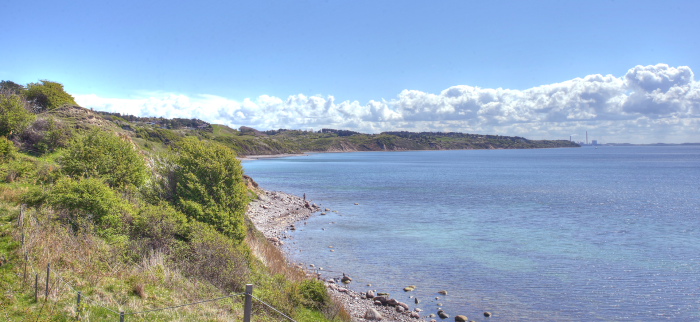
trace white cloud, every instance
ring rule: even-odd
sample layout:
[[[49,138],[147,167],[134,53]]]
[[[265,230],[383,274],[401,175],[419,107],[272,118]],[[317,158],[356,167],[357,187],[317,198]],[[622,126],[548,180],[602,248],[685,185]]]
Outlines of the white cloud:
[[[80,105],[100,110],[143,116],[198,118],[209,122],[225,124],[236,128],[243,125],[261,129],[317,129],[326,128],[347,129],[372,133],[394,130],[425,131],[446,131],[523,136],[534,139],[567,139],[573,133],[582,133],[587,130],[592,137],[607,142],[651,143],[656,142],[700,142],[700,83],[694,80],[694,72],[688,66],[672,67],[662,63],[654,66],[636,66],[621,77],[610,75],[591,75],[562,82],[521,90],[479,88],[465,85],[453,86],[437,94],[405,89],[392,100],[373,101],[363,104],[357,101],[336,101],[333,96],[307,96],[303,94],[292,95],[285,99],[266,95],[253,99],[237,101],[214,95],[200,95],[193,97],[171,93],[151,93],[142,98],[128,99],[101,98],[95,95],[74,95]]]

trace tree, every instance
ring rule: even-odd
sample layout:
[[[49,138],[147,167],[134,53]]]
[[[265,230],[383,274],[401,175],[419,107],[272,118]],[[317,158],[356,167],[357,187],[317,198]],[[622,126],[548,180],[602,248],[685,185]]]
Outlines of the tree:
[[[178,208],[189,217],[201,222],[209,224],[227,236],[239,241],[245,237],[246,229],[244,216],[248,201],[247,188],[244,181],[242,167],[234,151],[220,144],[209,141],[201,141],[196,138],[190,137],[184,139],[178,143],[176,149],[174,177],[175,185],[174,201]]]
[[[62,84],[46,80],[42,80],[38,83],[28,83],[26,96],[28,101],[42,109],[52,110],[67,105],[77,105],[73,97],[65,91]]]
[[[13,82],[12,81],[8,81],[2,80],[4,81],[0,81],[0,94],[8,94],[23,95],[26,90],[24,86]]]
[[[148,169],[144,160],[136,150],[132,142],[96,128],[86,134],[78,137],[68,146],[64,154],[58,161],[67,175],[74,177],[84,177],[88,178],[95,177],[103,178],[111,187],[122,188],[133,186],[139,187],[144,183],[148,175]]]
[[[11,137],[15,134],[20,133],[26,129],[34,120],[36,116],[27,110],[27,104],[21,96],[14,94],[0,94],[0,136],[4,136]]]

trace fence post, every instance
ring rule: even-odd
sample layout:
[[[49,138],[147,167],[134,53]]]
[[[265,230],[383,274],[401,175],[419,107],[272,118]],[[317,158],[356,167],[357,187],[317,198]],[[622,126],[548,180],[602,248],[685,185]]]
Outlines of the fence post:
[[[125,315],[123,311],[121,311],[120,314],[120,322],[124,322],[125,320]]]
[[[45,300],[48,300],[49,292],[49,288],[50,270],[50,263],[48,263],[47,266],[46,284],[45,295]]]
[[[77,310],[76,308],[78,318],[80,318],[81,310],[82,312],[81,301],[82,295],[81,291],[78,291],[77,294]]]
[[[246,287],[245,297],[244,318],[244,322],[251,322],[252,312],[252,300],[253,284],[247,284]]]
[[[35,302],[38,302],[38,285],[39,277],[37,272],[35,275],[35,289],[34,296]]]
[[[25,253],[24,260],[25,258],[24,264],[23,281],[23,287],[27,281],[27,272],[28,258],[28,254]]]

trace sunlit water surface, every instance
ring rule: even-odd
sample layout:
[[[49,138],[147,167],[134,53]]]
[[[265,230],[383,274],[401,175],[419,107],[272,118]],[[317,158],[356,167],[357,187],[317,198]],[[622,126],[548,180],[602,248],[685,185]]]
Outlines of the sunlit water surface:
[[[424,314],[435,313],[439,303],[451,316],[462,314],[476,320],[484,320],[483,311],[493,312],[492,321],[671,320],[700,321],[700,146],[674,146],[670,147],[591,147],[568,149],[336,153],[243,162],[245,170],[264,188],[302,195],[334,211],[311,218],[294,233],[288,248],[292,260],[325,268],[326,276],[339,276],[342,271],[355,278],[350,287],[358,291],[376,289],[415,306],[409,296],[419,297]],[[404,294],[402,288],[413,283],[418,289]],[[436,293],[442,289],[449,291],[447,297]]]

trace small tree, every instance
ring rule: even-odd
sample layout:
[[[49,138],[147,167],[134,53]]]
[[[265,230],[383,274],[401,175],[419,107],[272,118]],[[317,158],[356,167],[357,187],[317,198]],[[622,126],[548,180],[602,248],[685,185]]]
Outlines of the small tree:
[[[27,100],[42,109],[52,110],[67,105],[77,105],[73,97],[65,91],[62,84],[46,80],[42,80],[38,83],[32,83],[28,84],[26,94]]]
[[[14,94],[0,94],[0,136],[5,136],[10,137],[25,130],[34,120],[36,116],[27,110],[27,104],[21,96]]]
[[[15,83],[11,81],[7,81],[3,80],[4,81],[0,81],[0,93],[3,94],[8,94],[23,95],[26,90],[26,88],[22,85]]]
[[[209,224],[226,235],[240,242],[245,237],[246,229],[244,216],[248,201],[247,190],[243,177],[242,167],[234,151],[220,144],[189,137],[178,143],[174,174],[175,187],[174,200],[179,209],[189,217],[201,222]]]

